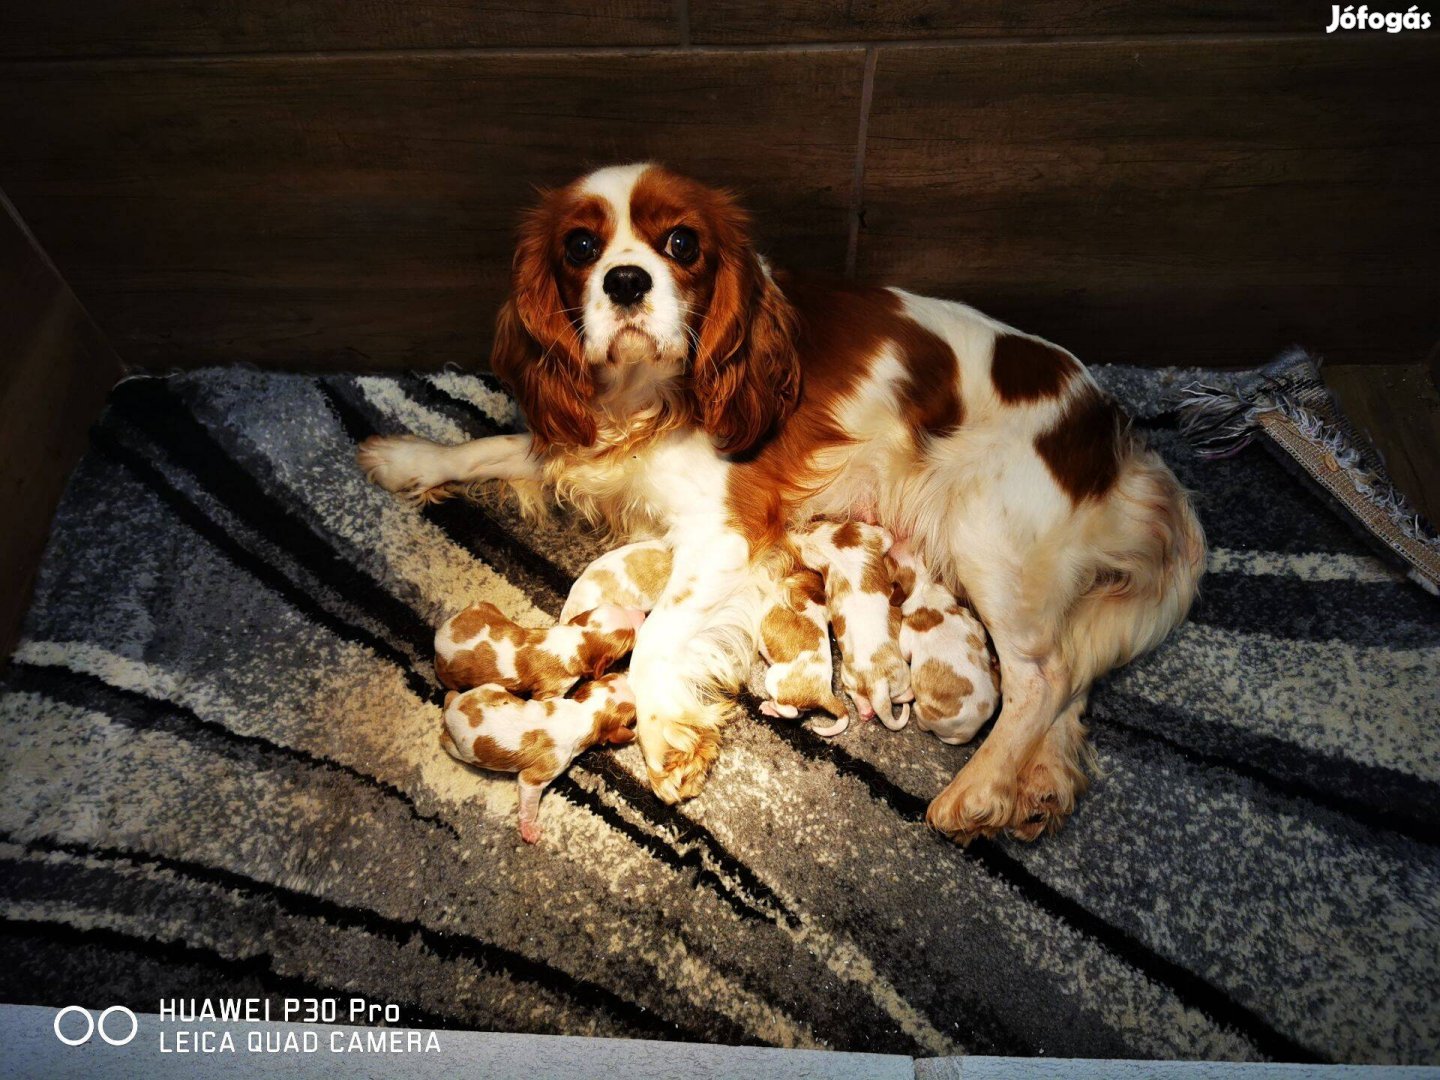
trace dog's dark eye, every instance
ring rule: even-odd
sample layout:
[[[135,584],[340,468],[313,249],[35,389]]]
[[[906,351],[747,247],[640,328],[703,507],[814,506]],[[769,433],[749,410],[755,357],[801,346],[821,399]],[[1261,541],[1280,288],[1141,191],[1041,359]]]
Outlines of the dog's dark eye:
[[[584,265],[590,263],[599,255],[599,242],[594,233],[584,229],[577,229],[567,235],[564,242],[566,258],[575,265]]]
[[[665,246],[666,254],[683,265],[687,265],[695,261],[699,254],[699,242],[698,237],[694,230],[683,226],[674,228],[667,236]]]

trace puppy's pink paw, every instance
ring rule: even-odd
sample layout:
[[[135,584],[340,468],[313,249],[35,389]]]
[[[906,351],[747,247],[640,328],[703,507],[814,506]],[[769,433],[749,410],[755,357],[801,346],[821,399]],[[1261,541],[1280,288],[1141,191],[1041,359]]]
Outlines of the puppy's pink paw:
[[[527,844],[536,844],[541,839],[542,831],[536,822],[521,822],[519,827],[522,840]]]

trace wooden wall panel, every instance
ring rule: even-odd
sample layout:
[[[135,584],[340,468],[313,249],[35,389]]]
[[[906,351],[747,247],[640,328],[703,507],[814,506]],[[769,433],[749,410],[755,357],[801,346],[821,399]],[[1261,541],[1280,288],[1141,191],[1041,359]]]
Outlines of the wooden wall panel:
[[[1435,102],[1440,99],[1440,37],[1378,35],[1346,40],[1153,41],[880,49],[866,155],[859,276],[969,300],[1001,317],[1061,342],[1087,359],[1151,363],[1255,363],[1294,341],[1340,361],[1418,360],[1440,332],[1440,145],[1435,138]]]
[[[85,444],[88,427],[99,412],[106,392],[122,373],[118,361],[0,193],[0,499],[6,518],[0,532],[0,668],[4,667],[15,644],[21,617],[28,604],[34,577],[60,493]]]
[[[1329,22],[1330,6],[1295,0],[1258,3],[1253,0],[1207,0],[1200,4],[1183,0],[902,0],[787,0],[783,3],[763,3],[756,0],[689,0],[689,22],[695,43],[748,43],[910,40],[1010,36],[1252,32],[1273,31],[1321,32]]]
[[[532,185],[564,182],[598,164],[652,157],[742,192],[758,217],[764,241],[791,265],[840,272],[847,244],[863,66],[861,49],[802,53],[674,53],[615,57],[561,53],[18,64],[0,66],[0,181],[128,363],[154,367],[231,360],[295,367],[433,365],[482,357],[505,285],[517,212],[533,201]]]
[[[53,57],[321,51],[363,49],[676,45],[679,39],[674,0],[526,0],[522,3],[489,3],[478,0],[213,0],[203,3],[188,0],[37,0],[0,4],[0,57]]]

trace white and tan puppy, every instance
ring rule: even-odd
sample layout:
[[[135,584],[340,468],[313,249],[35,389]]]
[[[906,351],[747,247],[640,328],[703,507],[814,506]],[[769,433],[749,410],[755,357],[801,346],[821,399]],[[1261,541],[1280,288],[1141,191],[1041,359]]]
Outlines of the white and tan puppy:
[[[560,622],[564,623],[580,613],[607,605],[648,612],[654,608],[670,579],[672,556],[669,546],[662,541],[650,540],[630,544],[614,549],[591,562],[573,584],[560,616]]]
[[[583,676],[596,678],[633,649],[636,631],[646,616],[640,611],[607,605],[577,615],[570,621],[545,629],[525,628],[512,621],[491,603],[483,602],[466,608],[442,624],[435,636],[435,663],[438,679],[450,690],[465,690],[486,684],[497,684],[511,692],[544,697],[563,696]]]
[[[481,686],[462,693],[448,693],[440,740],[443,748],[459,761],[496,771],[519,774],[519,826],[522,839],[531,845],[539,840],[538,812],[542,792],[581,752],[597,744],[623,745],[633,741],[636,714],[633,694],[624,673],[615,673],[581,685],[573,698],[520,699],[498,685]]]
[[[848,711],[831,686],[833,673],[824,581],[816,571],[803,568],[778,583],[777,591],[768,601],[760,626],[760,652],[769,665],[764,681],[767,697],[760,710],[767,715],[794,719],[803,711],[821,709],[836,719],[834,724],[813,729],[824,737],[838,734],[848,727]]]
[[[891,535],[880,527],[857,521],[842,522],[816,521],[806,526],[796,537],[803,563],[823,576],[829,614],[842,655],[841,684],[855,702],[862,721],[878,715],[890,730],[902,729],[908,719],[908,706],[897,720],[891,703],[911,701],[910,674],[898,647],[900,612],[891,602],[892,582],[884,557],[892,542]]]
[[[910,667],[917,726],[951,745],[969,742],[994,713],[999,703],[999,684],[986,643],[985,629],[976,617],[957,602],[956,597],[936,581],[906,544],[894,547],[889,554],[895,565],[895,585],[903,598],[899,646]]]

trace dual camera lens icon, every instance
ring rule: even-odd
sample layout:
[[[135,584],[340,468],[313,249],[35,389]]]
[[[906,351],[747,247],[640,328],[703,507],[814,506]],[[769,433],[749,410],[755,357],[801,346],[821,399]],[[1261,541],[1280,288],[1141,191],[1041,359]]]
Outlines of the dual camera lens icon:
[[[56,1015],[53,1026],[57,1039],[69,1046],[77,1046],[88,1042],[97,1031],[103,1041],[113,1046],[124,1046],[133,1040],[138,1032],[138,1021],[136,1015],[126,1007],[117,1005],[109,1007],[99,1014],[98,1021],[86,1008],[76,1005],[63,1007]],[[78,1037],[68,1036],[62,1031],[62,1022],[70,1013],[77,1013],[84,1018],[84,1033]],[[107,1023],[114,1014],[120,1014],[129,1020],[129,1032],[119,1039],[107,1030]],[[123,1021],[117,1021],[110,1025],[123,1029]],[[65,1025],[72,1030],[78,1025],[73,1024]]]

